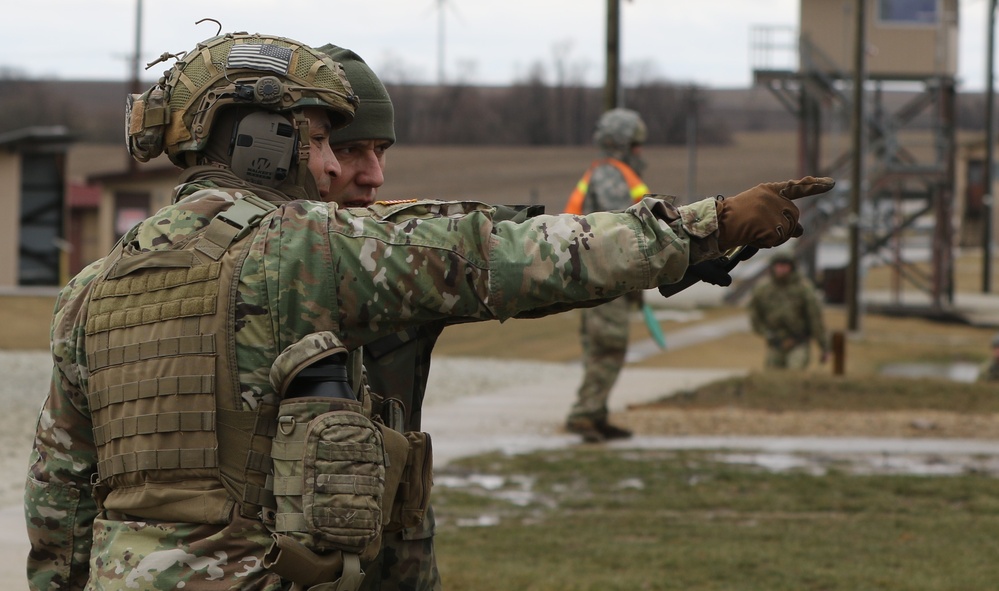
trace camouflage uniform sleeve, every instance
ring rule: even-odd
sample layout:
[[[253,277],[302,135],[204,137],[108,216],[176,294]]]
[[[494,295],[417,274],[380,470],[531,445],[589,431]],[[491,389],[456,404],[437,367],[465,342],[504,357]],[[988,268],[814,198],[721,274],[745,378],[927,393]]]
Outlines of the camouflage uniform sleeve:
[[[472,320],[503,319],[558,303],[573,304],[607,298],[680,280],[688,266],[691,237],[706,238],[717,232],[714,202],[677,208],[660,199],[646,198],[622,212],[600,212],[587,215],[541,215],[522,222],[493,222],[490,208],[482,204],[433,202],[426,201],[356,210],[332,210],[330,249],[335,253],[353,252],[352,256],[335,256],[333,263],[338,293],[341,336],[348,347],[369,342],[378,336],[438,319],[461,318]]]
[[[716,200],[712,198],[707,198],[691,204],[678,207],[677,212],[680,217],[680,224],[690,237],[690,249],[689,264],[694,264],[706,260],[718,258],[721,254],[718,244],[718,231]]]
[[[57,304],[52,333],[53,371],[49,394],[40,412],[25,486],[24,507],[30,549],[27,564],[29,587],[34,590],[68,589],[84,589],[88,579],[93,520],[97,511],[91,492],[90,475],[96,471],[96,452],[92,436],[88,406],[80,382],[85,379],[82,363],[77,363],[78,355],[82,355],[82,328],[75,324],[83,300],[78,289],[77,277],[62,293]]]

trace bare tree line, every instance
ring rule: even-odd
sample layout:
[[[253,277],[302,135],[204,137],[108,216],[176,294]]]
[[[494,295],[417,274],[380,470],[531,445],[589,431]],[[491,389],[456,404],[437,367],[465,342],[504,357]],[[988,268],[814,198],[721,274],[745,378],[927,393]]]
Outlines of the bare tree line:
[[[593,127],[602,110],[602,90],[574,83],[572,71],[563,71],[554,82],[547,81],[542,66],[536,66],[522,80],[510,86],[481,86],[459,83],[442,86],[421,85],[396,81],[386,84],[395,104],[398,141],[408,145],[521,145],[525,146],[590,145]],[[33,80],[16,71],[0,68],[0,133],[32,126],[66,125],[81,141],[118,142],[123,136],[124,98],[129,89],[126,82],[96,82]],[[696,116],[697,141],[701,144],[727,144],[734,129],[742,129],[746,120],[765,127],[773,115],[793,126],[793,117],[786,113],[764,111],[751,117],[742,112],[718,110],[712,103],[712,91],[694,85],[673,83],[650,77],[633,83],[624,90],[624,105],[641,113],[649,128],[649,144],[686,144],[689,119]],[[958,97],[957,125],[963,129],[981,129],[985,104],[981,96],[972,94]]]
[[[540,63],[533,65],[522,81],[509,86],[482,86],[459,82],[442,86],[415,84],[406,80],[405,69],[400,67],[395,75],[386,76],[387,85],[396,109],[397,137],[405,144],[506,145],[583,145],[591,143],[593,126],[602,111],[600,89],[580,84],[583,66],[569,62],[567,48],[560,53],[556,47],[553,63],[554,78],[549,82],[546,67]],[[126,82],[32,80],[17,70],[1,69],[0,74],[0,133],[31,126],[64,125],[84,141],[117,142],[123,137],[124,98],[130,87]],[[686,118],[696,112],[709,113],[712,107],[701,89],[654,80],[630,86],[625,93],[627,106],[641,112],[649,127],[649,144],[672,144],[686,142]],[[698,140],[703,143],[725,143],[730,134],[721,118],[709,117],[699,127]]]
[[[552,145],[585,145],[591,143],[594,124],[603,110],[601,89],[578,86],[549,86],[538,78],[506,87],[485,87],[450,85],[442,87],[387,85],[396,109],[396,131],[400,142],[407,144],[472,144],[545,146]],[[711,107],[706,94],[699,87],[674,85],[667,83],[653,83],[626,90],[626,106],[640,112],[649,127],[649,144],[681,144],[687,141],[687,118],[700,114],[698,142],[708,144],[727,143],[731,133],[722,118],[710,117]]]

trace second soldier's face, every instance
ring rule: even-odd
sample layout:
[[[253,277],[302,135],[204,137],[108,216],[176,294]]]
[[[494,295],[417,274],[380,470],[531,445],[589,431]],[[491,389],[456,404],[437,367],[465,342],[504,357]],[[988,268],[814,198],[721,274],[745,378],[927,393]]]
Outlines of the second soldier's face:
[[[773,276],[779,279],[787,276],[793,271],[793,267],[790,263],[782,262],[778,262],[773,264],[772,269]]]
[[[321,200],[330,202],[330,189],[335,179],[341,175],[341,168],[329,145],[329,139],[332,128],[328,114],[324,109],[317,107],[308,107],[303,110],[303,114],[309,120],[310,147],[308,163],[308,167],[316,182]]]
[[[392,145],[388,140],[357,140],[332,145],[332,150],[341,168],[341,174],[333,179],[330,188],[328,200],[346,207],[364,207],[374,203],[378,190],[384,181],[384,171],[386,151]]]

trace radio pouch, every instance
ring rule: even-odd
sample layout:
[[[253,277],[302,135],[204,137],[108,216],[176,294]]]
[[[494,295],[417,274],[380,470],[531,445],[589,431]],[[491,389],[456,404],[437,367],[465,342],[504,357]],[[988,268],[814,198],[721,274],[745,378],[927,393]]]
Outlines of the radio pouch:
[[[324,388],[310,380],[295,380],[299,375],[319,365],[326,368],[321,374],[336,366],[335,359],[346,358],[346,351],[332,332],[309,335],[286,349],[275,361],[271,369],[271,383],[283,398],[278,408],[277,427],[271,450],[275,512],[271,526],[274,542],[265,557],[264,565],[283,577],[307,588],[334,583],[336,591],[354,591],[363,579],[361,564],[374,559],[380,550],[383,523],[387,460],[383,431],[364,415],[362,403],[354,398],[349,388]],[[300,396],[296,389],[303,389],[309,396]]]
[[[426,513],[431,481],[430,440],[424,432],[403,434],[365,416],[362,402],[347,397],[297,396],[296,386],[305,382],[294,379],[307,368],[347,352],[332,333],[316,333],[289,347],[276,359],[271,372],[271,382],[284,396],[278,410],[277,427],[271,450],[275,512],[272,528],[274,542],[264,558],[264,567],[306,588],[354,591],[363,579],[362,565],[374,559],[380,551],[382,531],[400,529],[421,523]]]

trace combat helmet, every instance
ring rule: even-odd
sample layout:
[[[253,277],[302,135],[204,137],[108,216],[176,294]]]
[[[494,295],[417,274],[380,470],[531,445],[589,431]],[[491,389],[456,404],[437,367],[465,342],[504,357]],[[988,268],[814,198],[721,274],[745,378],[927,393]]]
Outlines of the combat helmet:
[[[193,50],[179,54],[165,54],[148,66],[173,58],[178,60],[152,88],[139,95],[128,95],[126,112],[126,141],[129,152],[137,161],[145,162],[165,152],[173,163],[183,168],[196,164],[196,156],[207,144],[215,117],[221,109],[243,105],[267,112],[287,114],[304,107],[315,106],[327,109],[334,129],[351,122],[357,102],[341,65],[322,53],[294,40],[282,37],[237,32],[219,35],[199,43]],[[299,112],[297,123],[305,121]],[[307,150],[299,160],[307,160]]]
[[[788,264],[796,268],[796,258],[792,252],[784,251],[778,251],[772,255],[769,262],[771,266],[781,263]]]
[[[633,145],[642,144],[647,140],[647,129],[645,123],[636,111],[623,108],[616,108],[607,111],[601,115],[597,123],[594,135],[594,141],[601,150],[611,154],[617,154],[626,153]]]

